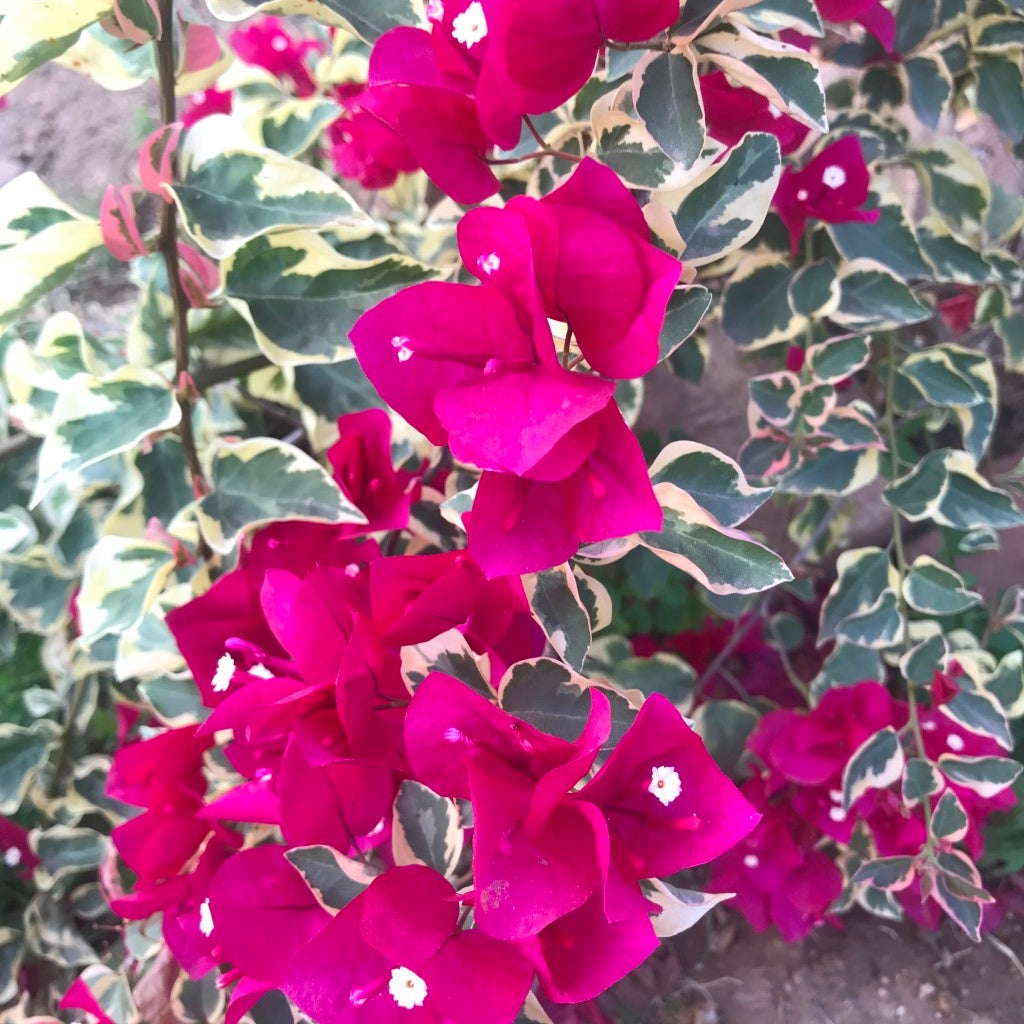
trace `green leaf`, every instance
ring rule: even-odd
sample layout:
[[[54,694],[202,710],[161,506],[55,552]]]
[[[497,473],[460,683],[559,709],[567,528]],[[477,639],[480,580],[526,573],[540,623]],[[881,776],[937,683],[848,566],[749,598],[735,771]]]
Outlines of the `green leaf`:
[[[963,530],[985,527],[1003,529],[1024,524],[1024,516],[1015,506],[1009,495],[992,487],[975,470],[973,461],[967,453],[943,449],[927,454],[914,469],[888,486],[884,493],[885,499],[911,521],[931,520],[937,524]]]
[[[639,535],[640,543],[664,560],[687,573],[714,594],[744,594],[757,593],[794,578],[779,556],[740,531],[722,526],[687,494],[671,483],[662,483],[655,486],[655,491],[664,513],[662,529],[657,532],[644,532]]]
[[[738,82],[767,97],[772,104],[814,129],[823,132],[828,131],[824,93],[818,68],[809,55],[796,48],[758,34],[742,26],[734,24],[700,36],[698,44],[702,52],[712,55],[712,60]]]
[[[499,685],[499,703],[503,709],[547,733],[572,742],[578,738],[589,717],[591,702],[591,683],[559,662],[546,658],[538,658],[512,665]],[[612,705],[612,733],[602,750],[611,751],[635,717],[635,712],[620,695],[602,688]]]
[[[637,114],[661,149],[678,164],[685,168],[691,168],[703,152],[705,137],[704,112],[697,84],[697,71],[692,59],[688,54],[655,52],[651,54],[638,66],[633,77],[634,103]]]
[[[727,774],[734,775],[746,750],[746,742],[761,718],[755,708],[736,700],[710,700],[700,705],[694,716],[694,727],[717,765]]]
[[[721,326],[728,337],[742,348],[757,349],[793,337],[801,328],[789,304],[788,289],[793,273],[792,266],[773,255],[763,255],[744,260],[730,278],[725,288],[722,299]]]
[[[877,113],[881,116],[891,116],[893,112],[903,106],[906,100],[903,80],[897,68],[887,65],[873,64],[866,69],[859,83],[859,90],[868,109]]]
[[[902,205],[896,202],[885,202],[879,206],[879,218],[875,223],[855,222],[828,225],[828,231],[841,254],[848,260],[869,258],[887,268],[899,277],[905,279],[930,277],[930,271],[921,254],[916,235]]]
[[[934,269],[934,278],[939,281],[947,281],[970,285],[986,283],[998,279],[992,267],[975,249],[954,237],[947,231],[936,224],[934,230],[923,225],[918,228],[918,239],[924,255]]]
[[[337,101],[320,97],[291,98],[275,105],[256,121],[255,127],[264,146],[289,157],[297,157],[307,151],[320,137],[326,127],[337,119],[339,114]]]
[[[957,795],[951,790],[947,789],[939,799],[933,811],[930,825],[932,834],[937,841],[955,843],[961,841],[967,833],[969,822],[967,815]]]
[[[883,593],[891,590],[898,580],[898,576],[887,554],[879,548],[864,548],[842,552],[837,563],[837,577],[822,606],[818,639],[818,645],[844,634],[843,626],[848,619],[858,617],[870,611]]]
[[[942,773],[951,783],[971,790],[977,793],[984,799],[990,799],[1006,789],[1016,781],[1024,768],[1019,762],[1013,759],[993,756],[972,757],[943,753],[938,760],[938,766]]]
[[[450,629],[428,640],[413,644],[404,644],[401,649],[401,673],[412,693],[432,671],[437,671],[453,677],[490,700],[493,696],[493,690],[488,681],[490,676],[489,656],[476,654],[458,629]]]
[[[925,55],[920,55],[909,58],[904,65],[909,87],[909,96],[912,109],[921,122],[932,129],[937,128],[940,119],[953,92],[953,79],[942,58]]]
[[[970,150],[956,139],[946,137],[941,147],[923,148],[912,150],[908,155],[921,174],[931,204],[952,227],[967,235],[983,227],[986,213],[991,197],[991,186],[985,170]]]
[[[300,874],[323,905],[333,909],[341,909],[363,892],[373,879],[375,873],[360,861],[353,860],[326,846],[309,846],[287,849],[284,855]]]
[[[312,16],[327,24],[349,28],[369,44],[395,26],[420,24],[420,17],[412,0],[207,0],[207,6],[216,17],[226,21],[238,21],[246,19],[258,11],[271,14]]]
[[[915,298],[909,287],[881,264],[868,259],[855,259],[843,265],[840,271],[841,300],[837,309],[829,317],[838,323],[858,330],[888,328],[921,322],[931,318],[932,311]]]
[[[751,487],[736,462],[715,449],[696,442],[678,441],[665,446],[649,469],[652,484],[669,483],[684,491],[723,526],[730,527],[736,526],[755,512],[772,495],[772,488]]]
[[[910,758],[907,762],[902,783],[901,795],[904,803],[909,807],[913,807],[920,803],[927,798],[941,791],[944,785],[941,775],[936,767],[928,760],[921,758]]]
[[[1014,312],[995,321],[994,327],[1004,349],[1007,369],[1017,373],[1024,373],[1024,315]]]
[[[864,884],[892,892],[899,891],[910,885],[915,878],[914,858],[907,856],[891,856],[870,861],[861,865],[850,879],[855,884]]]
[[[35,895],[25,910],[24,920],[27,944],[33,952],[63,969],[80,967],[97,962],[97,955],[91,946],[86,942],[70,912],[63,903],[44,893]]]
[[[876,651],[858,646],[840,638],[826,659],[819,674],[813,681],[810,688],[810,696],[816,704],[826,692],[833,687],[854,685],[866,679],[879,679],[883,670],[880,656]]]
[[[924,555],[916,559],[903,583],[903,594],[909,605],[921,613],[943,616],[956,614],[978,603],[982,595],[965,589],[965,582],[961,576],[929,556]]]
[[[647,899],[657,904],[662,910],[651,918],[655,933],[660,938],[668,938],[679,934],[693,927],[714,907],[732,896],[727,893],[706,893],[682,889],[660,879],[651,879],[641,884]]]
[[[65,0],[32,0],[31,3],[3,3],[0,24],[0,96],[36,68],[60,55],[75,43],[82,29],[109,14],[112,10],[113,0],[77,0],[70,4]]]
[[[670,298],[667,306],[665,319],[659,338],[659,360],[664,360],[672,356],[691,336],[710,306],[711,302],[711,292],[700,284],[676,289]]]
[[[788,292],[789,304],[794,312],[802,316],[827,316],[838,302],[840,295],[836,272],[833,265],[824,261],[809,264],[797,270],[790,283]]]
[[[763,133],[747,134],[729,153],[725,159],[698,178],[672,215],[676,230],[685,243],[685,260],[688,265],[697,266],[712,262],[746,244],[761,229],[782,172],[777,138]]]
[[[54,825],[34,835],[33,847],[41,862],[34,876],[35,885],[41,891],[50,891],[60,882],[72,876],[84,873],[94,874],[108,849],[108,840],[92,828],[73,828],[63,825]]]
[[[70,276],[80,261],[103,244],[99,222],[83,217],[60,200],[42,182],[35,173],[25,172],[0,188],[0,280],[4,281],[0,295],[0,330],[9,325],[24,310],[49,293]],[[0,32],[7,24],[7,18],[0,23]]]
[[[524,590],[534,615],[542,628],[556,654],[574,671],[582,671],[592,639],[590,618],[582,602],[575,577],[567,564],[524,577]]]
[[[239,124],[226,115],[214,115],[198,121],[185,134],[177,152],[181,179],[170,189],[181,212],[187,232],[207,254],[221,260],[240,250],[247,241],[269,232],[302,227],[345,227],[369,234],[373,223],[331,178],[306,164],[253,144]]]
[[[219,441],[212,450],[209,475],[212,491],[200,501],[198,509],[199,524],[205,538],[214,550],[225,553],[231,550],[244,530],[269,522],[291,518],[329,523],[367,523],[366,518],[345,496],[324,469],[306,454],[283,442],[268,438],[252,438],[241,442]]]
[[[962,684],[960,689],[940,710],[972,733],[993,739],[1008,751],[1013,748],[1013,740],[1006,714],[993,697],[983,691],[975,691]]]
[[[886,727],[865,740],[852,755],[844,768],[842,777],[843,809],[848,811],[859,798],[871,789],[884,789],[901,779],[905,761],[898,734],[894,728]]]
[[[1024,77],[1016,59],[994,53],[981,56],[976,60],[973,69],[976,85],[976,101],[979,109],[993,120],[1000,130],[1014,142],[1024,137]]]
[[[595,668],[594,672],[611,679],[621,688],[638,690],[646,697],[657,692],[669,699],[684,714],[688,712],[692,704],[696,675],[691,667],[679,656],[669,652],[659,651],[649,657],[628,657],[611,665]]]
[[[7,723],[0,723],[0,814],[9,815],[17,811],[24,797],[35,780],[35,775],[48,759],[52,740],[42,728],[25,728]]]
[[[277,365],[289,365],[332,362],[352,358],[352,349],[346,338],[360,314],[384,297],[401,288],[436,276],[430,268],[399,255],[371,261],[355,260],[339,255],[323,238],[310,231],[291,231],[252,239],[224,262],[224,292],[252,327],[261,350]]]
[[[20,556],[0,556],[0,604],[7,608],[12,617],[23,630],[44,635],[52,633],[67,620],[72,581],[68,572],[56,562],[52,555],[41,547],[36,547]]]
[[[405,780],[401,784],[394,806],[392,841],[396,865],[425,864],[446,877],[453,876],[462,854],[464,835],[457,806],[453,800],[439,796],[427,787],[413,780]]]
[[[761,0],[752,7],[744,10],[744,15],[757,31],[768,34],[787,29],[793,29],[805,35],[820,37],[823,33],[822,23],[812,0]]]
[[[87,644],[109,633],[124,634],[139,622],[174,570],[176,555],[165,545],[106,535],[91,549],[86,559],[78,601],[82,641]]]
[[[31,503],[34,507],[59,483],[114,454],[134,448],[152,433],[173,428],[180,420],[180,409],[167,382],[156,371],[126,366],[103,379],[81,374],[68,381],[59,394],[53,411],[52,428],[45,438],[39,457],[39,473]]]
[[[865,366],[870,358],[870,336],[854,335],[849,337],[823,342],[811,346],[806,350],[805,364],[815,378],[824,382],[835,384],[847,378]]]
[[[139,689],[144,698],[161,720],[169,725],[176,726],[191,724],[204,720],[208,713],[203,707],[200,692],[191,678],[179,679],[163,676],[139,683]]]
[[[942,633],[934,633],[924,640],[910,648],[900,659],[899,665],[901,674],[909,682],[926,688],[932,682],[935,672],[941,670],[949,652],[946,640]]]

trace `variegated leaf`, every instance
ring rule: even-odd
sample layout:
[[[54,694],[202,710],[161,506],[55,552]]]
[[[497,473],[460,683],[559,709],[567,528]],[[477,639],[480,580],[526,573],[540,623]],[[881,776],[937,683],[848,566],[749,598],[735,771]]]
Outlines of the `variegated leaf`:
[[[886,727],[864,741],[851,756],[844,769],[842,779],[843,809],[849,811],[854,802],[871,789],[886,788],[901,779],[905,763],[904,753],[896,730],[891,727]]]

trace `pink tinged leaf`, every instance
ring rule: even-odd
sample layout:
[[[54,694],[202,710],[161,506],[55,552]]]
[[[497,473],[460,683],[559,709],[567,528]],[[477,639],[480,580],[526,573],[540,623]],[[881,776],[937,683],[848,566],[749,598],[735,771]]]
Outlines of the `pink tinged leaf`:
[[[83,977],[78,977],[67,990],[57,1006],[62,1009],[81,1009],[97,1019],[102,1024],[115,1024],[114,1020],[104,1011],[101,1005],[90,989]]]
[[[628,851],[638,878],[666,875],[707,862],[734,845],[752,830],[761,817],[711,759],[700,738],[682,719],[676,708],[665,698],[656,693],[646,700],[640,713],[593,780],[578,795],[604,809],[613,837]],[[663,799],[654,791],[658,780],[664,776],[679,786],[676,796],[673,789],[665,791]]]
[[[100,210],[100,225],[104,244],[116,259],[127,262],[150,251],[143,240],[136,219],[136,207],[137,197],[144,191],[133,186],[111,186],[106,187],[102,198]]]
[[[152,35],[148,30],[134,21],[123,11],[123,0],[113,0],[113,13],[119,28],[125,38],[139,45],[143,45],[155,38],[159,38],[162,31],[162,24],[158,0],[144,0],[149,8],[156,23],[156,36]]]
[[[213,66],[222,58],[221,44],[213,27],[192,23],[183,23],[184,51],[179,60],[178,75],[197,73]]]
[[[625,920],[610,923],[604,918],[599,897],[595,896],[580,908],[556,921],[540,933],[534,955],[542,989],[554,1002],[577,1002],[596,997],[642,963],[657,947],[659,942],[646,911],[639,911]]]
[[[435,398],[440,390],[457,388],[484,380],[488,364],[527,365],[533,361],[533,340],[520,326],[514,307],[495,290],[456,284],[430,282],[405,289],[369,310],[356,322],[350,334],[360,365],[385,402],[436,445],[448,444],[448,435],[434,409]]]
[[[466,761],[474,751],[488,751],[518,771],[541,773],[572,758],[575,749],[570,743],[547,734],[503,711],[461,682],[440,673],[432,673],[417,689],[405,717],[405,744],[410,763],[417,778],[440,795],[468,799],[471,793]]]
[[[642,42],[671,27],[679,16],[679,7],[675,0],[595,0],[594,4],[604,34],[607,38],[624,42]]]
[[[424,970],[423,975],[432,1002],[441,1017],[452,1024],[512,1024],[528,993],[534,972],[532,966],[515,946],[494,939],[475,929],[461,931],[446,942]]]
[[[358,856],[387,837],[383,829],[372,836],[381,821],[390,817],[391,807],[397,788],[390,769],[384,765],[346,759],[323,765],[311,765],[294,739],[288,745],[282,764],[279,783],[282,812],[280,829],[290,845],[329,845],[350,856]]]
[[[542,928],[583,904],[600,885],[600,875],[594,852],[594,839],[590,820],[564,801],[539,826],[528,831],[525,825],[534,788],[531,778],[488,752],[479,750],[470,757],[469,774],[474,811],[474,841],[473,864],[477,899],[475,911],[477,925],[486,933],[504,940],[519,940],[537,934]]]
[[[218,868],[210,884],[209,908],[212,925],[211,937],[221,948],[224,958],[249,978],[276,984],[283,978],[290,959],[330,921],[330,915],[322,908],[305,882],[284,856],[284,846],[267,845],[235,853]]]
[[[455,457],[486,469],[525,475],[572,429],[607,407],[614,391],[613,383],[594,377],[536,366],[527,369],[504,372],[500,369],[469,385],[438,394],[434,409],[448,433],[450,446]]]
[[[220,271],[218,263],[185,242],[178,242],[179,261],[178,266],[179,280],[192,308],[209,308],[213,305],[212,297],[220,288]]]
[[[435,871],[423,865],[409,865],[392,869],[377,877],[359,898],[362,908],[360,930],[365,942],[390,961],[406,965],[415,970],[421,969],[437,953],[448,938],[455,934],[460,910],[458,899],[451,884]]]

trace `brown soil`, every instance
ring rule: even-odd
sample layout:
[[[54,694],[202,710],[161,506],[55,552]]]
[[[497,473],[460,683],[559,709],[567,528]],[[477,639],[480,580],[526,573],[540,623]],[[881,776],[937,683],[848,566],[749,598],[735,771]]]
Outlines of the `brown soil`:
[[[725,926],[719,921],[706,928],[699,926],[679,940],[680,960],[686,973],[705,988],[717,1013],[694,1018],[693,1024],[969,1024],[1017,1024],[1024,1021],[1024,974],[990,939],[975,945],[949,925],[932,934],[911,925],[890,925],[865,916],[848,918],[844,931],[823,927],[802,944],[787,944],[775,935],[756,935],[731,913]],[[1017,956],[1024,957],[1024,923],[1014,918],[995,932],[996,940]],[[722,952],[713,951],[735,928],[734,938]]]

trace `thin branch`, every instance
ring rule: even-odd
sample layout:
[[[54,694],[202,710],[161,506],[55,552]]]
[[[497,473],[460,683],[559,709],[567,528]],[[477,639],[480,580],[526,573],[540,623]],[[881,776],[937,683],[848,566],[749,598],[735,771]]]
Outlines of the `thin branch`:
[[[74,743],[77,735],[77,718],[81,710],[88,688],[89,676],[83,675],[74,682],[54,773],[47,788],[47,794],[51,799],[61,795],[64,781],[71,768]]]
[[[173,308],[176,397],[181,411],[181,420],[178,429],[195,493],[200,496],[208,491],[198,454],[192,421],[192,410],[195,387],[189,375],[189,331],[187,317],[189,304],[180,280],[179,270],[177,210],[174,203],[163,203],[157,248],[164,259]],[[157,43],[161,123],[166,126],[176,121],[174,30],[174,0],[158,0],[162,30]]]

